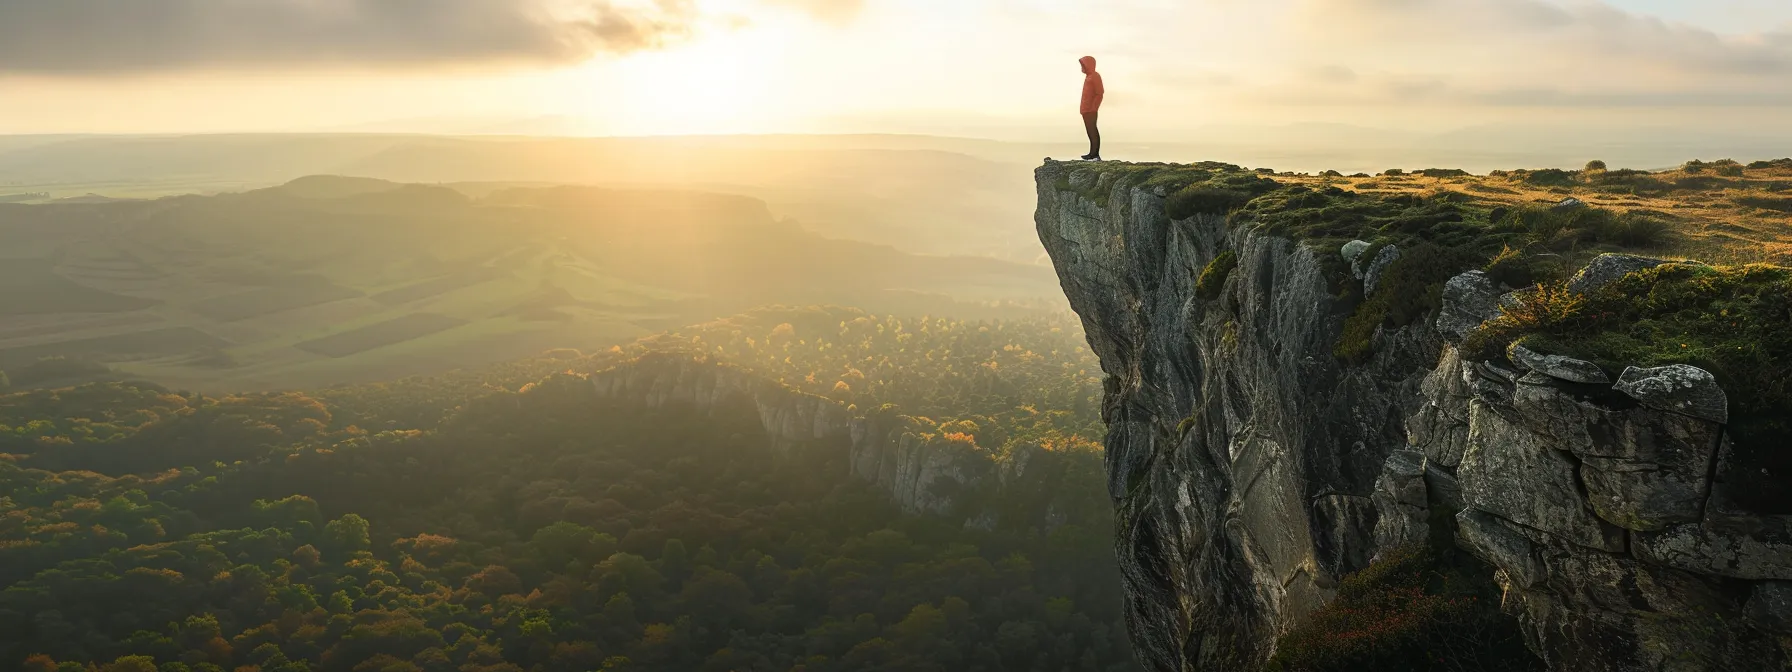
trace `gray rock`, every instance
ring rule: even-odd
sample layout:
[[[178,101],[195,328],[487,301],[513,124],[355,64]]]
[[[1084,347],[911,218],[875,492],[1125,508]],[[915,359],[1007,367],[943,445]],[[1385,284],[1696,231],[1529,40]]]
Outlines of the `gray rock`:
[[[1545,568],[1537,557],[1532,543],[1524,536],[1513,530],[1490,513],[1469,508],[1456,515],[1458,538],[1462,545],[1486,561],[1503,570],[1521,588],[1530,588],[1545,580]]]
[[[1426,478],[1426,460],[1423,454],[1408,450],[1396,450],[1390,454],[1376,483],[1372,499],[1377,516],[1374,529],[1375,551],[1377,559],[1389,551],[1425,542],[1429,535],[1429,499]]]
[[[1436,325],[1439,332],[1452,341],[1459,342],[1486,321],[1499,314],[1499,293],[1493,280],[1483,272],[1477,270],[1464,273],[1453,278],[1445,284],[1442,294],[1442,305]]]
[[[1623,372],[1614,388],[1636,399],[1644,405],[1661,410],[1688,415],[1722,424],[1728,423],[1728,409],[1727,396],[1712,374],[1697,367],[1681,364],[1648,368],[1630,367]]]
[[[1321,560],[1328,565],[1323,568],[1333,576],[1343,576],[1367,566],[1380,548],[1374,545],[1374,535],[1378,529],[1378,505],[1370,498],[1348,495],[1332,494],[1317,498],[1314,503],[1313,519],[1318,531],[1315,541],[1324,551]]]
[[[1741,529],[1696,523],[1677,525],[1659,532],[1639,533],[1634,535],[1633,553],[1646,562],[1704,574],[1754,580],[1792,580],[1792,536],[1783,517],[1764,517]]]
[[[1588,207],[1585,202],[1575,197],[1567,197],[1552,207],[1552,209],[1563,210],[1570,210]]]
[[[1601,519],[1630,530],[1652,531],[1700,519],[1709,487],[1711,466],[1721,434],[1721,426],[1705,420],[1643,408],[1613,410],[1574,398],[1552,385],[1520,385],[1512,397],[1512,413],[1520,425],[1545,438],[1555,449],[1571,451],[1581,462],[1580,476],[1589,503]]]
[[[1343,259],[1355,269],[1357,263],[1360,257],[1371,247],[1370,243],[1360,240],[1352,240],[1342,246],[1340,253]],[[1360,272],[1356,272],[1356,277],[1361,278],[1362,276]]]
[[[1463,497],[1459,481],[1453,473],[1438,465],[1428,463],[1424,477],[1431,508],[1441,508],[1453,513],[1459,513],[1464,507]]]
[[[1535,351],[1519,343],[1515,343],[1508,349],[1508,355],[1512,362],[1528,370],[1561,380],[1578,383],[1607,384],[1611,382],[1610,376],[1593,363],[1558,355],[1546,355]]]
[[[1388,267],[1400,258],[1401,252],[1397,245],[1390,244],[1383,247],[1369,263],[1364,270],[1364,296],[1371,296],[1379,287],[1382,276]]]
[[[1743,609],[1751,624],[1766,631],[1781,635],[1792,635],[1792,582],[1780,581],[1767,581],[1756,584]]]
[[[1068,181],[1071,188],[1080,191],[1087,191],[1096,187],[1099,180],[1099,174],[1095,171],[1087,169],[1079,169],[1073,171],[1069,174]]]
[[[1653,268],[1669,262],[1663,260],[1624,254],[1607,253],[1597,257],[1573,276],[1568,283],[1568,290],[1579,293],[1590,293],[1633,272]]]
[[[1624,549],[1623,532],[1597,518],[1582,496],[1575,463],[1563,452],[1553,448],[1544,438],[1506,419],[1480,400],[1471,403],[1469,446],[1457,471],[1466,507],[1484,511],[1583,547],[1613,552]]]

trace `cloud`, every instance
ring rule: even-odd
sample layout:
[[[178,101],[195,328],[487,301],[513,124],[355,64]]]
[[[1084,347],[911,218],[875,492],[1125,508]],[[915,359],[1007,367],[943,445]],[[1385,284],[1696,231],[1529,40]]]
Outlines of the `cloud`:
[[[857,16],[864,6],[864,0],[764,0],[769,4],[796,8],[823,20],[835,23],[844,23]]]
[[[1565,6],[1540,0],[1301,0],[1301,32],[1334,59],[1355,57],[1367,63],[1344,63],[1358,71],[1385,70],[1477,71],[1509,79],[1529,78],[1532,83],[1566,80],[1586,84],[1638,84],[1667,81],[1706,81],[1710,78],[1781,78],[1792,73],[1792,35],[1781,30],[1744,35],[1730,35],[1619,9],[1605,2],[1579,2]]]
[[[0,73],[91,74],[202,68],[236,68],[322,64],[405,65],[498,60],[550,62],[576,61],[600,53],[646,50],[689,35],[699,16],[691,0],[0,0]]]

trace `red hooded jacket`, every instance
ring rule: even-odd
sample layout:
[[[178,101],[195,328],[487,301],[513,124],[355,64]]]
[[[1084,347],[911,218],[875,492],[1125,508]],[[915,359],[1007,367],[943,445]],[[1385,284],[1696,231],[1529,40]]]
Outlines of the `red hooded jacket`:
[[[1091,56],[1085,56],[1079,60],[1083,65],[1086,72],[1080,107],[1080,113],[1086,115],[1096,113],[1101,105],[1105,92],[1102,77],[1096,70],[1096,59]]]

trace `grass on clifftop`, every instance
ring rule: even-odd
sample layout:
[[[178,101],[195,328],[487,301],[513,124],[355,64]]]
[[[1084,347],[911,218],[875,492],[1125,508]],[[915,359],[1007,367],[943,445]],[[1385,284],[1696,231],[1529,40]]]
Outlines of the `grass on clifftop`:
[[[1374,353],[1373,338],[1379,328],[1404,326],[1436,309],[1445,280],[1463,271],[1479,267],[1512,289],[1558,281],[1601,252],[1633,252],[1657,256],[1682,256],[1727,263],[1769,262],[1792,265],[1792,158],[1744,165],[1733,161],[1690,162],[1672,171],[1611,170],[1596,160],[1582,170],[1520,170],[1477,176],[1458,170],[1388,171],[1379,176],[1345,177],[1333,171],[1318,175],[1279,173],[1211,162],[1190,165],[1101,163],[1066,166],[1059,188],[1069,190],[1073,174],[1083,170],[1084,195],[1104,204],[1115,183],[1164,189],[1167,213],[1174,220],[1201,214],[1229,215],[1232,225],[1254,226],[1304,242],[1318,250],[1339,295],[1358,304],[1334,350],[1345,362],[1362,362]],[[1398,245],[1404,254],[1385,271],[1382,285],[1366,299],[1338,250],[1343,243],[1359,239],[1373,243],[1368,260],[1384,245]],[[1583,202],[1585,207],[1554,207],[1570,196]]]
[[[1520,306],[1505,309],[1463,345],[1466,356],[1484,359],[1503,357],[1508,345],[1519,341],[1538,351],[1569,356],[1597,363],[1615,378],[1628,366],[1692,365],[1712,372],[1730,399],[1731,433],[1739,464],[1732,472],[1744,482],[1730,484],[1740,503],[1763,513],[1792,513],[1792,497],[1782,480],[1792,472],[1792,360],[1792,269],[1762,265],[1718,267],[1681,263],[1633,273],[1587,296],[1576,295],[1557,282],[1526,295]]]

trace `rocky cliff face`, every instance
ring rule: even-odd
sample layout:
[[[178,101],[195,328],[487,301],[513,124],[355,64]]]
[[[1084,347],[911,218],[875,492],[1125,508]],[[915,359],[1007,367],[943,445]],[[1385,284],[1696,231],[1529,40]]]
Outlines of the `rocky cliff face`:
[[[1203,215],[1171,221],[1162,192],[1074,164],[1049,162],[1038,170],[1037,228],[1105,371],[1108,487],[1117,512],[1117,551],[1126,582],[1134,646],[1149,667],[1162,670],[1249,670],[1268,658],[1278,635],[1331,597],[1338,578],[1366,566],[1378,553],[1444,533],[1491,563],[1532,649],[1557,670],[1776,670],[1786,661],[1780,638],[1792,629],[1792,544],[1786,519],[1742,511],[1725,496],[1726,450],[1720,389],[1702,370],[1632,370],[1614,385],[1596,365],[1521,349],[1499,362],[1464,360],[1455,345],[1495,311],[1499,291],[1477,272],[1446,284],[1443,309],[1411,326],[1377,330],[1372,357],[1348,366],[1332,355],[1350,306],[1325,269],[1338,253]],[[1367,295],[1398,251],[1384,246],[1373,259],[1350,259]],[[1634,258],[1603,259],[1575,281],[1582,290],[1635,265]],[[1225,252],[1237,262],[1224,277],[1199,278]],[[1345,258],[1364,254],[1367,244],[1344,248]]]

